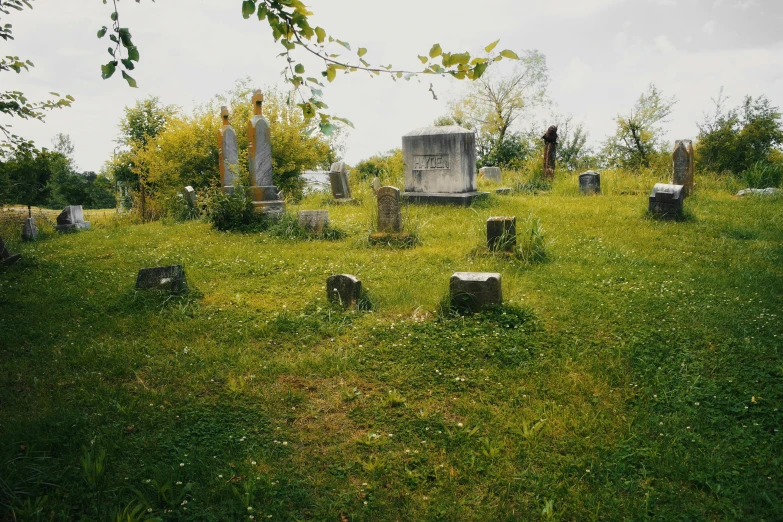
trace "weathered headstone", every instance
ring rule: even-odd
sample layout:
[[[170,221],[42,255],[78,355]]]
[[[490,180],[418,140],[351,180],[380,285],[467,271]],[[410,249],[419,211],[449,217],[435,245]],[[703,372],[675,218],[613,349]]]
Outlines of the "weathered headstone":
[[[329,302],[335,303],[347,308],[355,307],[361,298],[362,290],[362,286],[361,282],[357,277],[347,274],[340,274],[328,277],[326,285],[327,295]]]
[[[764,189],[753,188],[749,188],[740,190],[736,195],[741,197],[747,195],[754,195],[771,196],[781,192],[781,190],[777,188],[773,187],[768,187]]]
[[[221,113],[222,125],[218,132],[219,161],[219,165],[221,185],[227,193],[233,193],[234,178],[237,172],[238,166],[238,150],[236,133],[230,125],[228,107],[222,106]]]
[[[404,163],[404,191],[401,197],[413,202],[451,203],[467,206],[475,199],[486,197],[487,192],[477,192],[475,164],[476,160],[475,133],[458,126],[443,126],[422,128],[406,134],[402,139],[402,147]]]
[[[487,246],[490,251],[496,251],[500,250],[510,252],[514,251],[516,244],[516,218],[513,216],[497,216],[488,218],[486,223],[487,229]]]
[[[683,201],[685,197],[683,185],[678,185],[657,183],[655,184],[649,197],[649,212],[657,216],[665,218],[676,218],[682,216],[683,206]]]
[[[557,135],[557,126],[552,124],[542,138],[544,142],[543,170],[544,178],[551,180],[553,179],[556,165]]]
[[[480,170],[480,174],[483,175],[485,180],[497,183],[502,183],[502,170],[498,167],[482,167]]]
[[[85,229],[90,229],[90,222],[84,221],[82,205],[73,205],[71,206],[67,206],[58,216],[56,220],[57,224],[54,228],[61,233],[74,232]]]
[[[30,217],[25,219],[22,230],[22,238],[25,240],[35,240],[38,235],[38,230],[34,222],[34,218]]]
[[[512,195],[513,191],[513,189],[509,187],[503,187],[495,189],[495,193],[499,195]]]
[[[0,265],[11,265],[17,262],[22,258],[22,254],[10,254],[2,238],[0,236]]]
[[[350,187],[348,181],[347,167],[344,162],[336,162],[331,165],[329,176],[333,198],[339,201],[348,201],[352,200]]]
[[[299,226],[308,231],[320,235],[329,224],[329,215],[327,210],[301,210],[298,212],[297,221]]]
[[[691,140],[676,140],[672,157],[673,161],[672,185],[683,185],[685,197],[693,194],[694,176],[694,154]]]
[[[195,191],[192,186],[186,186],[183,191],[184,198],[188,205],[192,208],[196,206],[196,195]]]
[[[138,273],[136,283],[136,289],[143,290],[157,290],[180,294],[188,291],[188,286],[183,265],[174,265],[170,266],[166,266],[140,269]]]
[[[400,191],[394,187],[387,186],[379,189],[376,194],[378,206],[378,232],[383,233],[400,233],[402,230],[402,219],[400,205]]]
[[[465,272],[455,272],[450,279],[450,294],[451,306],[462,312],[474,312],[502,304],[501,274],[497,273]]]
[[[253,114],[247,125],[248,149],[248,163],[250,183],[250,192],[255,210],[268,215],[281,215],[285,210],[285,203],[280,199],[278,188],[273,183],[272,158],[270,124],[263,116],[263,93],[257,89],[252,96],[252,106]]]
[[[601,192],[600,183],[600,175],[598,172],[590,170],[579,175],[579,189],[582,194],[596,194]]]
[[[382,187],[382,185],[378,177],[374,177],[376,178],[373,178],[371,186],[372,186],[373,193],[376,194],[378,190]]]

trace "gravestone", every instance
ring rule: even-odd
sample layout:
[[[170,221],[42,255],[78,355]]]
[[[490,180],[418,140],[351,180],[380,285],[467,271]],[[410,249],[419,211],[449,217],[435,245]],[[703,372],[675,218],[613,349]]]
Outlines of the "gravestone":
[[[513,191],[512,188],[508,187],[503,187],[495,189],[495,193],[499,195],[512,195]]]
[[[347,168],[344,162],[336,162],[331,165],[329,176],[332,194],[335,199],[342,202],[346,202],[352,200],[350,187],[348,181]]]
[[[600,183],[600,175],[597,171],[587,171],[579,175],[579,189],[582,194],[596,194],[601,192]]]
[[[693,193],[694,177],[694,154],[691,140],[676,140],[672,157],[673,161],[672,185],[682,185],[684,188],[684,195],[688,196]]]
[[[219,165],[221,185],[224,191],[230,194],[233,190],[234,178],[238,171],[238,150],[236,133],[230,125],[228,107],[222,106],[221,113],[222,125],[218,132],[219,161]]]
[[[404,163],[404,190],[402,198],[414,202],[448,203],[469,206],[474,199],[487,197],[488,193],[477,191],[475,166],[476,160],[475,133],[458,126],[444,126],[440,127],[428,127],[415,130],[402,137],[402,147]]]
[[[764,189],[750,188],[740,190],[736,195],[741,197],[747,195],[754,195],[771,196],[776,194],[780,192],[780,189],[772,187],[768,187]]]
[[[480,174],[483,175],[485,180],[497,183],[502,183],[502,170],[498,167],[482,167],[480,170]]]
[[[402,219],[400,207],[400,191],[395,187],[386,186],[379,189],[376,194],[378,206],[378,227],[377,229],[379,233],[391,233],[393,234],[402,232]]]
[[[25,219],[22,230],[22,238],[25,240],[35,240],[38,234],[38,230],[34,222],[34,218],[30,217]]]
[[[183,191],[183,193],[185,200],[192,209],[196,206],[196,195],[195,191],[192,186],[186,186]]]
[[[263,93],[257,89],[252,96],[252,115],[247,126],[248,148],[248,164],[250,184],[250,192],[254,207],[256,212],[277,216],[282,214],[285,210],[285,203],[280,199],[278,188],[273,183],[271,140],[270,124],[263,116]]]
[[[683,211],[684,189],[683,185],[679,185],[656,183],[649,197],[649,212],[659,217],[668,218],[676,218],[681,216]]]
[[[516,218],[513,216],[498,216],[488,218],[486,223],[487,229],[487,246],[490,251],[496,251],[500,250],[509,252],[513,252],[516,247]]]
[[[502,304],[501,273],[455,272],[450,279],[450,294],[451,306],[462,312],[475,312]]]
[[[361,281],[353,275],[345,274],[329,276],[326,283],[327,297],[329,302],[341,305],[345,308],[351,308],[356,306],[361,298],[362,290]]]
[[[382,186],[382,185],[378,177],[374,177],[372,181],[372,189],[374,194],[377,194],[377,192]]]
[[[136,283],[136,289],[141,290],[157,290],[169,292],[176,294],[186,293],[189,290],[183,265],[173,265],[171,266],[166,266],[140,269],[138,273]]]
[[[67,206],[58,216],[56,220],[57,224],[54,228],[58,231],[62,233],[74,232],[85,229],[90,229],[90,222],[84,222],[83,211],[81,204],[74,206]]]
[[[22,256],[21,254],[10,254],[2,238],[0,236],[0,265],[12,265],[21,260]]]
[[[551,180],[553,179],[556,165],[557,135],[557,126],[552,124],[542,138],[544,142],[543,170],[544,178]]]
[[[329,224],[329,215],[327,210],[301,210],[298,212],[297,221],[299,226],[308,231],[317,234],[321,234]]]

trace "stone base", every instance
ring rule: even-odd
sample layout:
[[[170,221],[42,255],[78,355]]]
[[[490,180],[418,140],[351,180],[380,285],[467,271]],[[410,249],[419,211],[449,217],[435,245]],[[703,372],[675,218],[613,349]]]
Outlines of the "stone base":
[[[284,201],[280,200],[274,200],[272,201],[253,201],[254,211],[257,213],[262,213],[272,217],[278,217],[285,213],[286,205]]]
[[[402,247],[409,247],[414,245],[416,241],[414,237],[407,233],[390,233],[380,232],[371,234],[368,239],[371,245],[386,245]]]
[[[54,226],[55,230],[61,233],[68,233],[77,232],[81,230],[89,230],[91,227],[90,222],[82,222],[80,223],[57,225]]]
[[[513,193],[513,189],[508,187],[503,187],[495,189],[495,193],[499,195],[512,195]]]
[[[332,203],[337,204],[351,204],[355,202],[356,201],[352,198],[335,198],[332,202]]]
[[[413,192],[402,192],[402,198],[412,203],[456,204],[460,206],[467,207],[475,200],[487,198],[489,192],[477,192],[453,193],[435,193]]]

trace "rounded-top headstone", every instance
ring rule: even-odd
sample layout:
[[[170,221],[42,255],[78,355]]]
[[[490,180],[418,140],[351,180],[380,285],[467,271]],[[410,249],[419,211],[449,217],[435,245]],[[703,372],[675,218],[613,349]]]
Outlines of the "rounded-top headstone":
[[[590,170],[579,175],[579,186],[580,192],[584,194],[599,193],[601,192],[600,183],[600,175],[597,171]]]

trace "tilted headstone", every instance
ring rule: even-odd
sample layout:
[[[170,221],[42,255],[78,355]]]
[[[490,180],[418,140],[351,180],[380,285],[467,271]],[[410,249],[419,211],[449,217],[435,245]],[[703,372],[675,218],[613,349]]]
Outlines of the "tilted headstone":
[[[341,305],[345,308],[355,307],[361,298],[362,288],[361,280],[352,275],[344,274],[328,276],[326,286],[328,301],[334,303]]]
[[[674,218],[681,216],[683,209],[683,203],[685,196],[683,185],[678,185],[657,183],[655,184],[649,197],[649,212],[659,217]]]
[[[548,179],[553,179],[556,166],[556,160],[557,140],[558,138],[556,125],[551,125],[542,138],[544,141],[544,145],[543,168],[544,177]]]
[[[476,178],[476,160],[475,133],[458,126],[442,126],[417,129],[402,137],[402,148],[404,163],[404,191],[401,197],[413,202],[451,203],[467,206],[475,199],[486,197],[488,193],[477,191]]]
[[[385,233],[400,233],[402,230],[402,219],[400,205],[400,191],[395,187],[386,186],[379,189],[376,194],[378,206],[378,232]]]
[[[90,229],[90,222],[84,221],[82,205],[73,205],[71,206],[67,206],[58,216],[56,220],[57,224],[54,228],[61,233],[74,232],[85,229]]]
[[[252,115],[247,126],[248,148],[248,164],[250,184],[250,192],[254,207],[257,212],[262,212],[269,215],[281,215],[285,210],[285,203],[280,199],[278,188],[273,185],[273,177],[270,123],[263,117],[263,95],[261,90],[255,90],[252,99]]]
[[[496,251],[500,250],[510,252],[514,251],[516,244],[516,218],[513,216],[498,216],[488,218],[486,223],[487,229],[487,246],[490,251]]]
[[[195,191],[192,186],[186,186],[183,191],[184,196],[186,201],[190,207],[196,207],[196,195]]]
[[[230,125],[228,107],[222,106],[221,113],[222,125],[218,132],[219,160],[219,165],[221,185],[227,193],[233,192],[234,179],[238,169],[238,154],[237,137],[235,131]]]
[[[378,177],[374,177],[372,181],[372,185],[373,193],[375,194],[382,186],[382,185]]]
[[[22,230],[22,238],[25,240],[35,240],[38,235],[38,230],[34,222],[34,218],[30,217],[25,219]]]
[[[10,254],[2,238],[0,236],[0,265],[11,265],[17,262],[22,258],[22,254]]]
[[[597,171],[587,171],[579,175],[579,189],[582,194],[596,194],[601,192],[600,184],[600,175]]]
[[[300,210],[298,213],[297,220],[299,227],[316,234],[321,234],[328,225],[329,223],[329,215],[327,210]]]
[[[450,292],[451,306],[459,310],[474,312],[502,304],[501,274],[497,273],[465,272],[455,272],[450,279]]]
[[[350,187],[348,181],[347,168],[344,162],[336,162],[331,165],[329,176],[331,187],[333,197],[338,200],[352,200]]]
[[[676,140],[672,157],[673,161],[672,185],[683,185],[685,197],[693,194],[694,178],[694,154],[691,140]]]
[[[490,181],[497,183],[502,183],[502,170],[498,167],[482,167],[480,170],[480,174],[483,175],[485,180]]]
[[[170,266],[166,266],[140,269],[138,273],[136,283],[136,289],[143,290],[157,290],[180,294],[188,291],[188,286],[183,265],[174,265]]]

